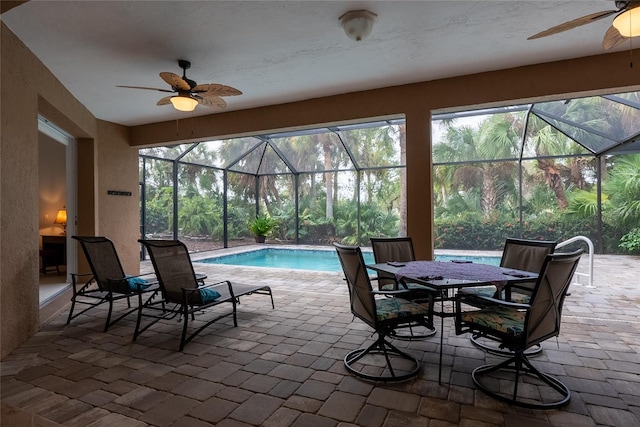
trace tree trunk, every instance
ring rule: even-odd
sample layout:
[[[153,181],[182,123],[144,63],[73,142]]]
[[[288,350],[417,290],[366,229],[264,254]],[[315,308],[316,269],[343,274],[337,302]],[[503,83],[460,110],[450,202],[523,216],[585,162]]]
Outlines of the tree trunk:
[[[491,172],[491,167],[485,165],[482,170],[482,210],[485,216],[489,216],[493,212],[495,212],[497,205],[497,193],[495,185],[495,178]]]
[[[316,204],[316,179],[315,181],[316,174],[311,172],[310,177],[310,207],[312,211],[315,208]]]
[[[326,207],[325,216],[328,220],[333,218],[333,172],[325,172],[324,175],[325,180],[326,198]],[[323,146],[324,156],[324,170],[332,170],[331,141],[328,135],[324,134],[321,134],[316,136],[323,139],[321,141]]]
[[[555,194],[558,206],[562,211],[568,207],[568,202],[560,173],[553,160],[542,159],[538,159],[537,164],[538,168],[543,171],[545,180],[548,186]]]

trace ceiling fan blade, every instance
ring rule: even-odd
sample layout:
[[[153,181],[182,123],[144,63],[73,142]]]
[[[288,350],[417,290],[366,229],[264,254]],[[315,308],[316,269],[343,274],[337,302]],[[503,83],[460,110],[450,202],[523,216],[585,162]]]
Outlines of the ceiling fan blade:
[[[531,40],[548,36],[562,32],[602,19],[620,11],[617,10],[609,10],[594,13],[575,19],[553,27],[529,37],[527,40]]]
[[[205,97],[198,95],[194,95],[194,97],[198,102],[199,104],[215,109],[222,109],[226,108],[226,103],[223,99],[216,95],[212,95]]]
[[[612,48],[624,42],[628,38],[621,35],[619,31],[615,27],[611,26],[605,34],[602,44],[604,49],[607,50]]]
[[[165,89],[146,87],[132,86],[118,85],[115,87],[128,88],[136,89],[151,90],[165,92],[172,93],[175,91],[171,90]]]
[[[156,105],[158,106],[167,105],[171,103],[170,100],[173,97],[171,96],[166,96],[168,97],[164,97],[158,101]]]
[[[200,84],[193,87],[193,92],[201,95],[202,96],[209,96],[206,94],[210,94],[218,96],[230,96],[241,95],[242,93],[241,91],[232,87],[224,85],[218,84]]]
[[[191,90],[190,86],[183,78],[176,74],[171,72],[161,72],[159,75],[165,82],[169,84],[172,88],[175,87],[181,90]]]

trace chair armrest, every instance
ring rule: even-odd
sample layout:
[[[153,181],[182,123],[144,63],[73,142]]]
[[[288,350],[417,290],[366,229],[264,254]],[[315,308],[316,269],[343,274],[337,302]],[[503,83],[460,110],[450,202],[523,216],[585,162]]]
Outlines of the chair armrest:
[[[210,288],[223,285],[226,284],[232,297],[234,296],[232,288],[231,282],[227,280],[219,282],[206,284],[207,283],[200,282],[204,284],[199,285],[197,288],[180,288],[185,292],[193,292],[198,291],[201,289]]]
[[[529,283],[531,283],[535,284],[535,282],[524,282],[524,284],[518,283],[514,283],[506,285],[504,288],[505,291],[513,289],[527,291],[531,292],[533,290],[531,286],[526,286],[525,284]]]
[[[485,296],[473,295],[468,295],[461,293],[457,293],[455,299],[460,302],[465,302],[465,300],[472,301],[476,301],[480,300],[487,303],[487,305],[498,305],[506,307],[526,309],[527,310],[531,308],[530,304],[515,303],[503,300]]]
[[[110,292],[114,292],[122,294],[127,294],[135,292],[130,286],[127,276],[122,278],[107,278],[102,282],[104,287],[106,284],[107,289],[104,289]],[[136,284],[136,288],[140,290],[140,284]]]
[[[80,277],[93,276],[93,273],[70,273],[72,277]]]
[[[145,273],[137,275],[127,275],[126,278],[135,278],[147,276],[154,275],[155,277],[155,273],[151,272],[147,273]]]
[[[74,294],[80,292],[80,293],[84,291],[89,288],[94,280],[93,273],[71,273],[72,285]],[[89,279],[84,282],[84,284],[81,283],[80,284],[78,278],[89,277]],[[79,285],[79,291],[78,287]]]
[[[373,290],[372,293],[374,295],[397,296],[399,295],[408,294],[412,291],[408,289],[400,289],[398,290],[391,290],[387,291],[383,290],[377,290],[379,291]]]
[[[231,285],[230,281],[226,280],[224,281],[222,281],[214,283],[207,284],[203,282],[200,282],[204,284],[198,286],[197,289],[208,288],[225,284],[231,289]],[[185,289],[194,289],[192,288],[182,288]]]

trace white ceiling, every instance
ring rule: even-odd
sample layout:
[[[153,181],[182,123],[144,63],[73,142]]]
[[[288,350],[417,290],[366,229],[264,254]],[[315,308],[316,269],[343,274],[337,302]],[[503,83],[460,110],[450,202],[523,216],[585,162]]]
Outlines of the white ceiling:
[[[384,87],[531,64],[605,53],[600,43],[614,16],[563,33],[528,42],[528,36],[555,25],[596,11],[616,9],[613,1],[294,1],[38,1],[32,0],[2,14],[2,20],[40,59],[71,93],[99,119],[126,125],[138,125],[213,113],[201,105],[192,113],[177,112],[170,105],[155,106],[166,93],[115,87],[121,85],[169,88],[157,74],[163,70],[182,75],[176,60],[185,58],[193,63],[186,76],[199,83],[220,83],[240,89],[244,95],[226,98],[228,111],[263,106],[361,90]],[[337,19],[348,10],[367,9],[379,15],[371,34],[365,41],[355,42],[346,36]],[[630,49],[628,42],[614,50]]]

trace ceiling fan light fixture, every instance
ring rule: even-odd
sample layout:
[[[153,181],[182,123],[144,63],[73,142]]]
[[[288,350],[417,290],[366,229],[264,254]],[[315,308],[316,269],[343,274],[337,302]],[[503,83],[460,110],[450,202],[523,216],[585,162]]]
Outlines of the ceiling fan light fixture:
[[[633,7],[635,8],[628,9],[618,15],[614,20],[612,25],[616,28],[623,37],[635,37],[640,36],[640,7]]]
[[[376,20],[377,16],[376,14],[366,10],[356,10],[347,12],[340,17],[339,20],[347,36],[356,41],[360,41],[366,38],[371,32],[373,25]]]
[[[180,111],[189,112],[194,110],[198,104],[197,100],[189,96],[178,95],[170,98],[170,101],[175,109]]]

